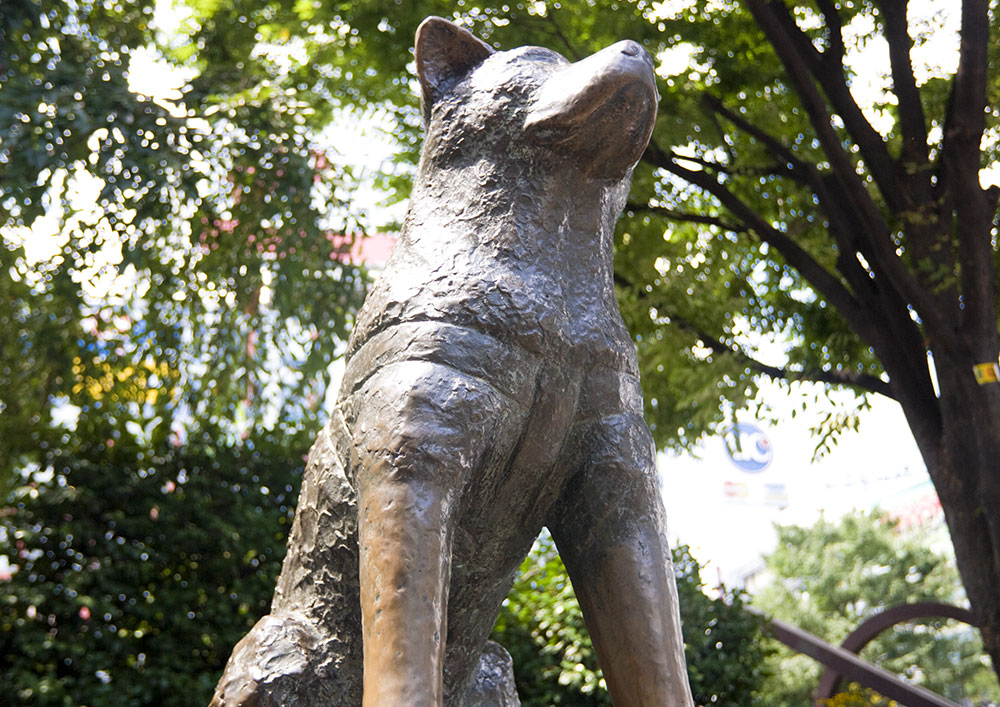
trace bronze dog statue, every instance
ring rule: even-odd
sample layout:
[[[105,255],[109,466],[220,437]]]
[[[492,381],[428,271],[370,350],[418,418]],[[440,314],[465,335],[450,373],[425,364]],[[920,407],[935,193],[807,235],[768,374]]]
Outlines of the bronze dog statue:
[[[539,46],[499,53],[451,22],[430,17],[418,29],[415,49],[427,135],[402,237],[355,323],[337,409],[311,451],[289,547],[270,613],[236,647],[213,704],[357,705],[365,706],[461,705],[488,635],[523,558],[543,526],[549,528],[570,574],[615,705],[691,705],[651,436],[643,418],[635,351],[614,299],[612,260],[614,224],[624,205],[634,165],[649,140],[658,101],[651,59],[636,42],[623,41],[574,64]]]

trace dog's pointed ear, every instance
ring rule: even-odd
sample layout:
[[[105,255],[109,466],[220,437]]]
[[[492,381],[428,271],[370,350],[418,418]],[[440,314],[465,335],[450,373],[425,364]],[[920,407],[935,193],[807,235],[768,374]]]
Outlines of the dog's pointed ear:
[[[441,17],[428,17],[418,27],[415,40],[415,58],[418,77],[422,92],[422,99],[425,116],[429,115],[431,106],[452,86],[464,77],[494,52],[492,48],[465,29]]]

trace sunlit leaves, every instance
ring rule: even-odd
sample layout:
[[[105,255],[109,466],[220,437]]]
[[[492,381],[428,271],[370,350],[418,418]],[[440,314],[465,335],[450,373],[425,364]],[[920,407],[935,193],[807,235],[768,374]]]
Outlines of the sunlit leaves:
[[[337,354],[365,288],[365,276],[343,256],[343,242],[361,229],[343,206],[345,172],[316,138],[330,116],[332,89],[317,92],[317,75],[305,76],[301,57],[291,65],[270,49],[289,39],[272,7],[251,15],[269,20],[263,35],[228,4],[201,4],[166,35],[157,24],[165,21],[146,0],[52,5],[25,0],[0,7],[0,225],[3,230],[3,280],[15,298],[16,347],[0,377],[7,421],[42,433],[53,406],[71,403],[87,411],[95,403],[122,423],[134,416],[158,415],[165,427],[202,420],[222,425],[242,415],[243,425],[286,424],[297,430],[310,415],[326,384],[326,369]],[[166,386],[140,403],[135,394],[112,395],[99,380],[113,379],[120,388],[123,376],[136,384]],[[57,255],[23,255],[18,247],[25,239],[58,242]],[[140,73],[146,66],[180,84],[180,90],[165,91]],[[137,378],[124,374],[147,366],[171,371],[171,377]],[[4,472],[29,460],[12,447],[0,459]],[[195,51],[184,54],[176,38],[190,30]],[[43,322],[61,321],[60,337],[48,337]],[[17,358],[35,365],[36,375],[25,376]],[[72,366],[94,367],[90,372],[70,374]],[[48,341],[63,347],[57,356]],[[278,406],[287,416],[275,420]]]
[[[0,327],[4,333],[0,338],[0,459],[13,461],[35,453],[59,434],[49,428],[52,401],[69,393],[72,386],[74,358],[78,353],[79,340],[84,334],[78,317],[79,297],[76,286],[63,271],[43,272],[44,286],[34,284],[21,275],[24,269],[24,250],[1,248],[0,253]],[[35,301],[39,306],[29,306],[28,301]]]

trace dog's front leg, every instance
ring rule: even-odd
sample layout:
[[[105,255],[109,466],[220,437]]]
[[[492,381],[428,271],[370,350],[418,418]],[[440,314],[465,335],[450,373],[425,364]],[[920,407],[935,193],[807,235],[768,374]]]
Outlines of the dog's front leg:
[[[405,474],[391,473],[364,480],[359,487],[359,512],[360,570],[364,663],[364,706],[368,707],[396,705],[434,706],[442,704],[442,673],[445,647],[447,596],[451,561],[450,536],[449,490],[433,480],[416,480]]]
[[[579,475],[568,486],[558,515],[549,526],[569,574],[615,707],[691,707],[692,701],[687,679],[678,612],[678,601],[666,538],[662,505],[657,487],[650,433],[639,412],[625,412],[603,418],[582,435],[589,440],[589,457]]]
[[[506,413],[506,400],[492,386],[445,365],[419,361],[406,361],[386,367],[373,376],[360,395],[354,427],[352,465],[356,477],[358,503],[365,707],[434,706],[442,704],[452,526],[461,491],[474,473]]]

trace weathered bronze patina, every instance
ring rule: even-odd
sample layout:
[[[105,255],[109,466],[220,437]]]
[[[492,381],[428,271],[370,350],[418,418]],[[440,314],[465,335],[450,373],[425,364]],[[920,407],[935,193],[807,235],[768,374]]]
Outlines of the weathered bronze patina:
[[[489,632],[520,564],[543,526],[550,530],[573,581],[615,705],[685,705],[691,704],[650,434],[644,422],[634,347],[619,315],[613,288],[612,237],[634,166],[649,138],[658,104],[651,59],[638,44],[625,40],[574,64],[538,46],[497,53],[462,28],[431,17],[416,32],[416,62],[422,93],[427,138],[400,242],[356,321],[336,411],[311,452],[289,548],[270,613],[238,644],[216,692],[215,705],[355,705],[381,706],[462,704],[474,699],[470,691]]]

